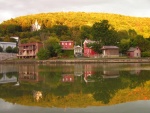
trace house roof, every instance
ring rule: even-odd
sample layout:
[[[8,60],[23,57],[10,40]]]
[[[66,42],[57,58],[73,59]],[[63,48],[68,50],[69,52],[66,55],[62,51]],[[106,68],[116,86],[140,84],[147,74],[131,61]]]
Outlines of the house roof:
[[[59,41],[62,42],[75,42],[71,40],[66,40],[68,41]]]
[[[76,48],[81,48],[82,50],[82,47],[78,45],[73,47]]]
[[[135,51],[138,47],[130,47],[128,51],[129,52]]]
[[[103,46],[102,49],[120,49],[116,46]]]
[[[16,42],[0,42],[0,44],[7,44],[16,45]]]
[[[97,41],[94,41],[86,39],[83,44],[86,43],[95,43]]]

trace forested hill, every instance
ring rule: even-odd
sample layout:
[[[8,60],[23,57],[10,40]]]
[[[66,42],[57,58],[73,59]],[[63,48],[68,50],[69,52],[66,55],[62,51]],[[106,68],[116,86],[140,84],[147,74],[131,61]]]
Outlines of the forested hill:
[[[108,20],[111,25],[113,25],[114,28],[119,31],[121,30],[125,30],[134,29],[138,34],[142,35],[146,38],[150,37],[150,18],[145,18],[126,16],[116,14],[98,13],[94,13],[76,12],[58,12],[54,13],[45,13],[30,15],[22,16],[12,19],[5,21],[1,24],[16,24],[22,27],[22,29],[24,29],[30,27],[35,21],[37,18],[38,23],[42,25],[42,27],[50,28],[54,25],[59,25],[57,24],[66,25],[69,27],[79,26],[86,25],[92,26],[95,22],[100,22],[100,20]]]

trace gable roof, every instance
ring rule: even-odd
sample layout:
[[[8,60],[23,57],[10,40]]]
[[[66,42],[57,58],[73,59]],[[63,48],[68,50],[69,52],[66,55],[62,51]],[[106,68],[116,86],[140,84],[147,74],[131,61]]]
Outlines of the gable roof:
[[[116,46],[103,46],[102,49],[120,49]]]
[[[94,41],[86,39],[83,44],[88,43],[95,43],[97,41]]]
[[[128,51],[128,52],[132,52],[136,50],[137,48],[140,49],[137,47],[130,47]]]

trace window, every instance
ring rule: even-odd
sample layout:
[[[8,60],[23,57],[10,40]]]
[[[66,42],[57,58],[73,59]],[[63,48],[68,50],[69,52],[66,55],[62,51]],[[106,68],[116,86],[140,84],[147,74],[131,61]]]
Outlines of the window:
[[[71,43],[68,44],[71,45]]]
[[[62,44],[63,45],[64,45],[63,41]]]

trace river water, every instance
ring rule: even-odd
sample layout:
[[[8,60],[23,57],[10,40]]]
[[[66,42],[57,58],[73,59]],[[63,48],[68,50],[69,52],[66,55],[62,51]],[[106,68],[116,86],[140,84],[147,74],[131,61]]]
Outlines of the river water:
[[[0,113],[64,113],[62,112],[69,113],[134,113],[150,113],[149,105],[150,107],[150,64],[146,63],[89,63],[91,64],[86,63],[84,64],[51,64],[47,65],[23,64],[0,64]]]

